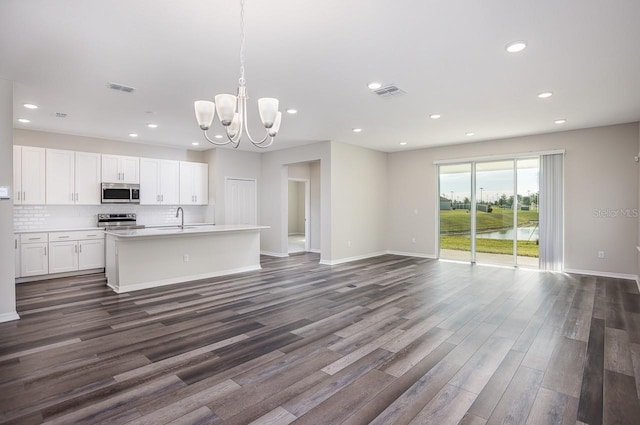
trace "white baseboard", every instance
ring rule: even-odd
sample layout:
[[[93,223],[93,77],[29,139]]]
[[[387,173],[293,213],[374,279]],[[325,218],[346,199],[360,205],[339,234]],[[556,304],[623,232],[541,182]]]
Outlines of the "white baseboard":
[[[319,249],[311,249],[307,252],[313,253],[317,253],[320,254],[321,252],[321,250]]]
[[[432,259],[437,259],[438,257],[434,255],[425,254],[419,253],[406,252],[400,251],[389,250],[388,249],[387,254],[393,255],[404,256],[421,258]]]
[[[564,268],[563,272],[567,273],[576,274],[586,275],[590,276],[607,277],[612,278],[638,281],[639,275],[616,273],[588,270],[568,269]]]
[[[349,262],[356,261],[364,259],[386,255],[387,253],[385,250],[380,252],[370,253],[357,256],[340,259],[334,260],[320,260],[320,264],[334,266],[332,265],[337,265]]]
[[[247,272],[261,270],[260,264],[255,266],[250,266],[214,272],[195,275],[184,276],[156,281],[131,284],[127,285],[121,285],[116,286],[111,284],[106,284],[117,293],[125,293],[140,290],[181,283],[228,275]]]
[[[8,313],[0,314],[0,323],[12,321],[20,319],[20,316],[15,312],[10,312],[12,313]]]
[[[267,251],[261,251],[260,254],[263,255],[274,257],[288,257],[288,253],[285,253],[285,254]]]

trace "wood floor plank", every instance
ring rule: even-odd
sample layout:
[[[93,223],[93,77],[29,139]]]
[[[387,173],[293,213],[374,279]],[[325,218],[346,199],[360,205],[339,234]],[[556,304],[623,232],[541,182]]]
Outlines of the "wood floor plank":
[[[520,366],[518,369],[500,401],[487,421],[488,425],[508,423],[515,424],[525,424],[535,400],[539,388],[543,378],[543,374],[541,371],[523,366]]]
[[[605,333],[604,320],[594,318],[592,321],[590,335],[587,349],[577,417],[578,420],[588,424],[597,425],[602,425],[604,396],[603,397],[604,379],[604,353]]]
[[[640,423],[640,402],[636,396],[635,389],[635,382],[634,378],[626,375],[611,371],[605,369],[604,413],[603,418],[605,424],[636,424]]]
[[[586,352],[586,345],[584,342],[562,337],[560,337],[556,345],[552,354],[542,383],[542,387],[576,398],[580,396]]]

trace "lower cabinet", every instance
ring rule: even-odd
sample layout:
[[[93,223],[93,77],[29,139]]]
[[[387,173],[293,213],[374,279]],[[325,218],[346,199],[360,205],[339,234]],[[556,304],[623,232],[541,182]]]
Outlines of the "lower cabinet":
[[[60,232],[50,233],[49,238],[49,274],[99,268],[104,268],[104,239],[103,232],[88,232]]]
[[[16,235],[14,243],[16,251],[16,278],[22,278],[42,275],[105,268],[104,239],[104,234],[102,230],[94,231],[80,231],[37,233],[28,233]]]
[[[14,247],[15,269],[15,277],[17,278],[21,277],[21,272],[20,251],[20,239],[19,235],[14,235]]]
[[[20,235],[20,276],[25,277],[49,274],[48,265],[48,233],[31,233]]]

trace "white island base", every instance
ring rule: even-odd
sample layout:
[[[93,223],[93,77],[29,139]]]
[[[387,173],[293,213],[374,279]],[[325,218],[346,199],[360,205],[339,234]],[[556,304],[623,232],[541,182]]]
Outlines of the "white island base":
[[[224,226],[202,226],[179,228],[153,228],[130,230],[106,231],[106,269],[107,285],[118,293],[122,293],[184,282],[261,269],[260,262],[260,229],[268,227],[262,226],[222,225]]]

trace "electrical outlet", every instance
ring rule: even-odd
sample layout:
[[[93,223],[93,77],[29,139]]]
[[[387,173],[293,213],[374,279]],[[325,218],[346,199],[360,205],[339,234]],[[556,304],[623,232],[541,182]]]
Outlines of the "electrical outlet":
[[[598,258],[600,259],[604,259],[605,257],[605,252],[603,251],[599,251],[598,254]]]
[[[189,262],[189,256],[188,254],[184,254],[183,257],[183,262]]]

